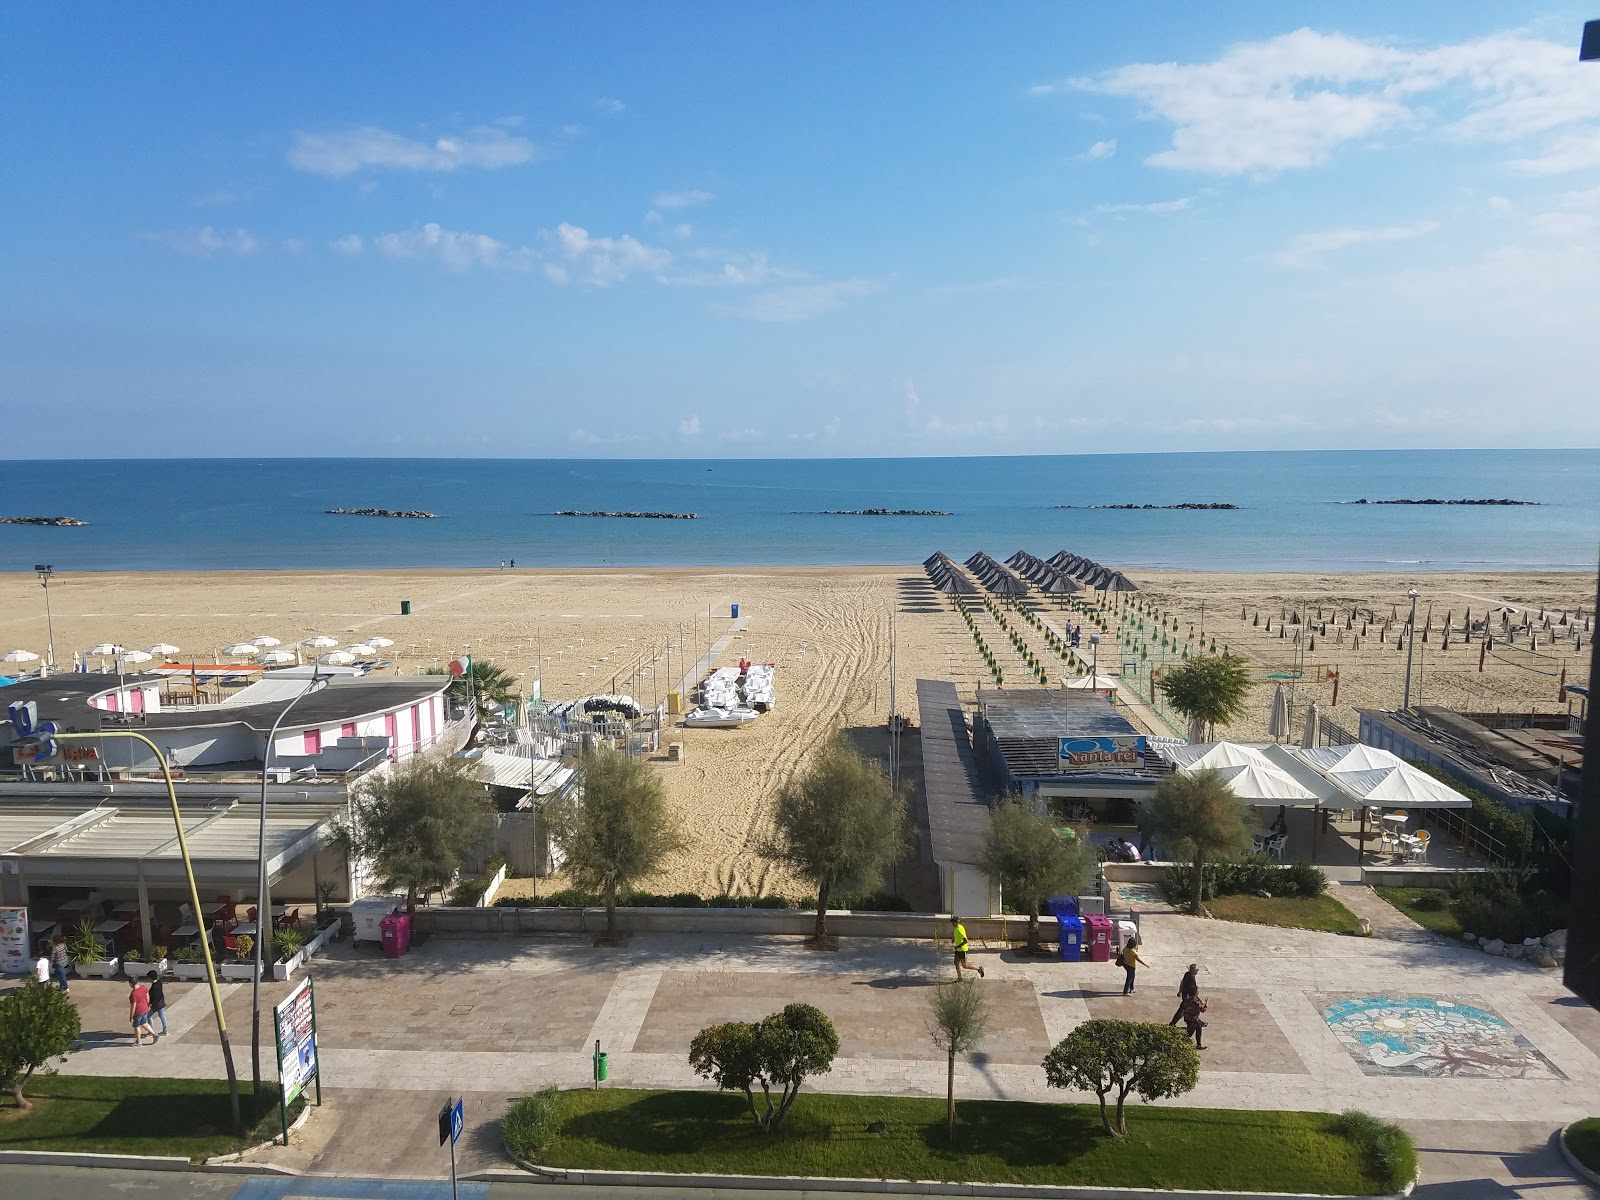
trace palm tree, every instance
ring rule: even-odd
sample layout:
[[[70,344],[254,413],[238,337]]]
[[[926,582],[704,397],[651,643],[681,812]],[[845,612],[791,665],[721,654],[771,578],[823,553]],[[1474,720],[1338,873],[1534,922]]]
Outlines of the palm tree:
[[[1201,722],[1208,738],[1214,738],[1216,725],[1228,724],[1242,714],[1251,683],[1245,661],[1236,655],[1226,653],[1219,655],[1202,655],[1164,673],[1156,685],[1173,708],[1189,722]]]
[[[1157,787],[1143,826],[1147,834],[1169,850],[1173,858],[1187,858],[1192,865],[1191,910],[1200,916],[1203,897],[1203,870],[1206,863],[1242,852],[1249,847],[1254,820],[1249,808],[1236,796],[1218,771],[1205,769],[1192,775],[1179,773],[1166,776]]]
[[[459,705],[466,705],[469,696],[475,696],[477,703],[474,724],[467,740],[468,747],[474,744],[483,726],[483,706],[488,703],[504,703],[520,698],[517,680],[507,671],[488,660],[471,659],[468,673],[453,678],[446,692],[447,698]],[[445,668],[431,667],[426,672],[432,675],[442,675],[447,673]]]

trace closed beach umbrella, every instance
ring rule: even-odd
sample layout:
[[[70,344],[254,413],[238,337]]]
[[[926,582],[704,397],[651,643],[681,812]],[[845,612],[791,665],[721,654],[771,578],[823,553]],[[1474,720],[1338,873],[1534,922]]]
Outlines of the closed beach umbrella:
[[[390,647],[395,644],[393,640],[382,636],[375,636],[367,640],[368,645],[381,649]]]
[[[252,657],[259,653],[259,648],[251,642],[239,642],[223,648],[222,653],[229,656]]]
[[[180,648],[169,643],[158,643],[147,648],[147,652],[153,656],[167,656],[174,655],[180,652]]]
[[[1198,718],[1190,720],[1187,731],[1187,740],[1192,745],[1199,744],[1205,742],[1205,722]]]
[[[1268,727],[1269,736],[1276,740],[1280,740],[1291,735],[1287,695],[1284,687],[1281,683],[1276,686],[1272,704]]]
[[[270,635],[258,635],[251,639],[252,644],[263,649],[279,646],[282,641]]]
[[[1313,701],[1307,710],[1301,744],[1305,748],[1315,748],[1317,744],[1319,713],[1317,704]]]
[[[359,643],[346,647],[347,652],[356,658],[365,658],[374,656],[376,652],[372,646],[363,643]]]
[[[24,649],[15,649],[0,657],[0,661],[11,663],[22,663],[35,661],[39,660],[39,655]]]
[[[354,663],[356,657],[345,650],[334,650],[320,657],[319,661],[329,665],[335,665],[346,666]]]
[[[339,644],[337,639],[324,635],[316,635],[301,642],[302,646],[313,649],[331,649]]]
[[[261,655],[259,661],[264,664],[271,665],[283,665],[295,663],[298,655],[290,651],[280,650],[270,650]]]

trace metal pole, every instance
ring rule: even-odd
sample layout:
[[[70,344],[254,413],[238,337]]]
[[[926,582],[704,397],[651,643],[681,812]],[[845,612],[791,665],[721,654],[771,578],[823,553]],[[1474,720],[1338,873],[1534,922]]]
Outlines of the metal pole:
[[[51,612],[48,589],[49,581],[54,572],[53,564],[38,564],[35,568],[38,573],[44,592],[47,621],[47,666],[52,673],[55,669],[53,634],[53,620]]]
[[[190,892],[190,900],[198,922],[201,912],[197,885],[186,841],[175,787],[166,758],[158,746],[145,735],[129,731],[103,730],[97,733],[52,734],[52,740],[92,741],[108,737],[118,737],[136,740],[148,747],[161,767],[172,811],[180,853]],[[204,963],[228,1079],[233,1123],[236,1134],[243,1132],[238,1083],[214,964],[206,931],[202,929],[200,938]]]
[[[1415,639],[1415,617],[1419,591],[1413,588],[1408,590],[1411,601],[1411,609],[1407,635],[1407,658],[1403,705],[1403,710],[1409,710],[1411,706],[1412,668]]]
[[[320,680],[317,668],[314,664],[312,677],[304,690],[290,700],[273,724],[268,736],[263,756],[258,824],[257,925],[253,950],[254,972],[252,983],[252,1066],[253,1096],[259,1101],[261,1086],[260,1047],[260,980],[263,963],[263,929],[271,930],[272,925],[267,883],[267,867],[265,850],[268,773],[277,730],[298,701],[315,690]]]

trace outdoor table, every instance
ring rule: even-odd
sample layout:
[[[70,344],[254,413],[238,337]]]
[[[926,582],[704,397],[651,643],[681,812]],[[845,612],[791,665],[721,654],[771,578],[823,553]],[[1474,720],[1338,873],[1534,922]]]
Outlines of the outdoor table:
[[[30,920],[30,934],[51,936],[58,927],[58,923],[52,920],[36,918]]]
[[[246,921],[238,924],[230,931],[230,935],[235,937],[243,935],[254,936],[257,931],[257,922]]]
[[[113,914],[135,915],[139,913],[139,906],[137,900],[125,900],[116,904],[112,910]]]
[[[197,937],[200,932],[199,926],[193,923],[186,923],[177,927],[172,930],[172,936],[179,938],[190,938]]]
[[[127,927],[131,923],[126,920],[113,917],[102,921],[93,926],[95,933],[115,933]]]
[[[1408,820],[1408,815],[1403,813],[1391,813],[1384,813],[1381,819],[1384,824],[1392,824],[1399,828],[1404,827]]]
[[[64,902],[59,906],[63,911],[80,912],[90,907],[94,902],[87,897],[82,897]]]

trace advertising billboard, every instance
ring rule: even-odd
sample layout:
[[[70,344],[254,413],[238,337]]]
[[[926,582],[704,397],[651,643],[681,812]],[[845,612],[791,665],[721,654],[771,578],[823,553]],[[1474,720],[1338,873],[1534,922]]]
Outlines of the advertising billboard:
[[[1063,737],[1059,739],[1059,768],[1062,773],[1098,773],[1140,769],[1145,766],[1147,745],[1145,735],[1127,735],[1087,737]]]

